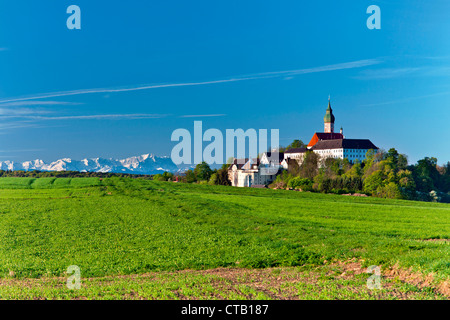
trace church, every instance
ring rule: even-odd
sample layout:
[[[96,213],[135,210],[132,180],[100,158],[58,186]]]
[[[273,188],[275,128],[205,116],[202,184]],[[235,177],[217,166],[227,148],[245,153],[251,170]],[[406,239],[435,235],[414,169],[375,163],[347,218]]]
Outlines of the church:
[[[242,161],[235,159],[228,169],[229,178],[233,186],[244,187],[249,187],[264,186],[269,184],[274,181],[281,170],[288,170],[290,161],[295,161],[301,165],[307,152],[313,152],[319,155],[319,161],[322,162],[328,158],[343,159],[347,158],[351,164],[357,161],[361,162],[366,159],[366,155],[369,150],[377,151],[379,149],[368,139],[349,139],[345,138],[342,126],[339,133],[334,132],[335,119],[329,98],[328,105],[324,118],[324,132],[315,132],[306,148],[295,148],[287,150],[283,153],[273,152],[267,152],[257,159],[246,159]]]

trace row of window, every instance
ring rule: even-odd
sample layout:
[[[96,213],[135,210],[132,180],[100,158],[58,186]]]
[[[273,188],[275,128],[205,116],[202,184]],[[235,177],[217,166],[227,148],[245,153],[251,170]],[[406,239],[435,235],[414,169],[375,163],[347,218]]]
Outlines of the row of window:
[[[346,149],[347,152],[352,153],[364,153],[364,154],[368,151],[365,149]]]
[[[348,153],[353,154],[366,154],[367,150],[363,149],[334,149],[332,150],[318,150],[317,152],[320,154],[329,154],[331,153],[336,154],[340,154],[344,153],[344,154]]]

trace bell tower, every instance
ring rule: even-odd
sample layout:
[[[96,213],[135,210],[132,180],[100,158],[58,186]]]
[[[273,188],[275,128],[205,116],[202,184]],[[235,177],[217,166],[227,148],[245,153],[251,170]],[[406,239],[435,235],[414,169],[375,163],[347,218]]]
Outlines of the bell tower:
[[[328,107],[326,111],[326,115],[324,117],[324,132],[327,133],[334,133],[334,128],[335,118],[332,112],[330,97],[329,98]]]

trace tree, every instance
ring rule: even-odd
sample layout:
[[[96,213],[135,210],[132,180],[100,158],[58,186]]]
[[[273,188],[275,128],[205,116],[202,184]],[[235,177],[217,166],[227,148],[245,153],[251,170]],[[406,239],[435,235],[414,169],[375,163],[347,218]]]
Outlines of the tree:
[[[192,183],[197,181],[196,178],[196,177],[193,171],[191,170],[187,170],[185,173],[185,179],[187,183]]]
[[[153,176],[153,180],[158,181],[171,181],[173,180],[174,174],[169,172],[165,172],[162,174],[157,174]]]
[[[290,179],[288,183],[287,184],[288,187],[294,189],[299,188],[303,190],[304,191],[308,191],[312,190],[312,187],[313,183],[310,179],[298,177],[293,177],[295,178]]]
[[[450,162],[447,162],[442,168],[442,189],[441,191],[445,193],[449,193],[450,191]]]
[[[221,168],[218,171],[217,169],[215,184],[219,185],[223,185],[230,186],[231,184],[231,183],[228,176],[228,169],[229,165],[225,164],[223,164]]]
[[[408,164],[408,160],[407,156],[403,154],[399,154],[397,164],[399,170],[403,170],[407,168]]]
[[[344,176],[350,178],[360,178],[362,177],[362,173],[361,162],[360,164],[359,160],[356,160],[352,167],[348,170],[345,172]]]
[[[163,177],[165,181],[172,181],[174,176],[174,174],[170,172],[165,172],[162,174],[162,178]]]
[[[207,163],[203,161],[202,163],[198,164],[197,165],[194,170],[194,173],[197,181],[209,181],[210,178],[213,172],[212,171],[210,167]]]
[[[401,170],[397,173],[398,179],[398,183],[402,190],[402,192],[405,196],[406,199],[414,199],[415,197],[416,184],[413,178],[412,172],[408,170]]]
[[[394,199],[400,199],[404,198],[404,197],[398,185],[399,184],[393,183],[395,182],[390,182],[384,187],[379,187],[377,191],[377,196],[380,197]]]
[[[290,149],[299,148],[306,148],[306,144],[302,142],[304,141],[297,139],[295,140],[289,145],[285,148],[285,152],[286,151]]]
[[[293,159],[287,158],[288,168],[288,173],[294,176],[298,176],[300,172],[300,167],[297,160]]]
[[[383,187],[383,175],[381,170],[377,170],[372,173],[372,174],[365,178],[363,188],[364,192],[369,193],[373,195],[375,195],[378,189],[378,188]]]
[[[418,190],[424,192],[429,192],[436,189],[440,185],[441,179],[440,175],[437,169],[437,159],[433,157],[426,157],[423,159],[418,161],[417,165],[414,166],[413,170],[413,174]]]
[[[153,178],[154,181],[165,181],[165,180],[162,175],[163,174],[156,174]]]
[[[390,162],[395,164],[396,166],[397,164],[399,155],[397,150],[394,148],[390,148],[392,149],[389,149],[386,155],[386,160],[390,161]]]
[[[318,168],[319,156],[315,153],[311,151],[307,151],[304,158],[303,162],[300,167],[300,176],[304,178],[309,178],[307,179],[313,180],[314,178],[318,173]]]
[[[208,184],[213,185],[217,185],[217,172],[216,172],[212,174],[208,182]]]
[[[385,160],[392,164],[393,167],[395,171],[399,170],[406,169],[408,163],[406,155],[400,154],[398,152],[395,148],[390,148],[392,149],[389,149],[385,156]]]

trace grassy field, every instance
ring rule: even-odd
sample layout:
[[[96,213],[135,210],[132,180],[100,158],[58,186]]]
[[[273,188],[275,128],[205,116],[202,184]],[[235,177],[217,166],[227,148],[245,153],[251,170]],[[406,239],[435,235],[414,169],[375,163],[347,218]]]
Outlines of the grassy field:
[[[255,189],[173,183],[124,178],[99,179],[95,178],[0,178],[0,298],[80,298],[181,299],[185,298],[230,299],[448,299],[450,272],[450,205],[445,204],[319,194],[292,191]],[[82,290],[69,291],[65,286],[65,273],[69,265],[79,265],[83,279]],[[383,290],[368,290],[365,284],[370,274],[363,272],[370,265],[381,265]]]

